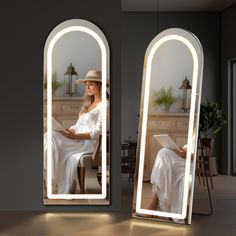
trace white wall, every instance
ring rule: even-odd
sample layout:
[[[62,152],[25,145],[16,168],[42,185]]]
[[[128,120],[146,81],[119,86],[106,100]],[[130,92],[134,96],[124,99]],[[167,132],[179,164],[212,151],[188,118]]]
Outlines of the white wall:
[[[172,87],[174,96],[179,97],[180,93],[179,87],[181,86],[182,82],[186,76],[192,86],[193,61],[191,54],[188,48],[182,43],[176,40],[171,40],[160,46],[156,52],[153,59],[151,75],[149,111],[153,112],[161,110],[153,107],[153,93],[163,88],[167,89],[170,85]],[[178,111],[179,107],[178,103],[171,105],[170,111]]]
[[[82,32],[70,32],[61,37],[57,42],[53,50],[53,62],[52,69],[53,67],[53,72],[57,72],[58,78],[61,82],[67,77],[63,76],[71,62],[74,67],[77,73],[79,79],[85,78],[86,73],[91,69],[101,69],[101,51],[99,46],[96,40],[86,33]],[[65,88],[61,88],[56,91],[56,95],[61,96],[65,93]],[[77,86],[77,91],[81,97],[83,93],[84,89],[83,86]]]

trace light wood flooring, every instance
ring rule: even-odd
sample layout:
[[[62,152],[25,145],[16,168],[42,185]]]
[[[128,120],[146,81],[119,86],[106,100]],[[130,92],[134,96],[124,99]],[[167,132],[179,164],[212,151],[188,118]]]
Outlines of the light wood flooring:
[[[236,177],[230,176],[218,176],[214,177],[215,188],[213,193],[214,214],[211,216],[205,216],[193,215],[192,225],[180,225],[168,223],[150,221],[131,218],[133,184],[128,182],[128,176],[124,175],[122,179],[123,186],[122,193],[122,209],[118,212],[108,213],[104,212],[98,213],[49,213],[27,212],[0,212],[0,235],[77,235],[81,236],[86,235],[106,236],[107,235],[125,235],[146,236],[150,235],[167,236],[236,236]],[[196,188],[195,194],[193,211],[207,211],[208,205],[206,191],[201,185],[199,192]]]

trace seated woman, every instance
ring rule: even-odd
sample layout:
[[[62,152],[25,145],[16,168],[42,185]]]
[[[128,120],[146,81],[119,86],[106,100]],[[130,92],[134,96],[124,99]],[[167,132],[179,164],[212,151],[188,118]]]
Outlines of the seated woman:
[[[75,193],[77,177],[77,167],[82,154],[93,153],[97,144],[99,135],[101,134],[102,126],[102,107],[101,90],[102,86],[101,71],[93,70],[89,70],[85,79],[80,81],[86,84],[84,99],[84,103],[82,109],[79,114],[79,117],[75,125],[71,126],[66,132],[52,132],[52,180],[53,186],[57,186],[57,193],[62,194]],[[46,172],[47,144],[47,133],[44,134],[44,167]]]
[[[184,177],[185,173],[186,153],[186,149],[182,147],[181,151],[174,151],[170,149],[166,148],[162,148],[158,153],[155,160],[151,175],[151,182],[153,186],[152,189],[152,197],[149,203],[145,208],[152,210],[157,210],[174,213],[181,214],[183,198],[183,184],[182,178]]]

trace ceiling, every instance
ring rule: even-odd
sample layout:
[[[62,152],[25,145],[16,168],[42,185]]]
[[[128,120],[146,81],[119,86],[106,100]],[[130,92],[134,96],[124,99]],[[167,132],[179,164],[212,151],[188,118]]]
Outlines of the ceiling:
[[[205,11],[220,12],[233,5],[236,4],[236,0],[121,0],[121,7],[122,11],[150,11],[171,12],[200,12]]]

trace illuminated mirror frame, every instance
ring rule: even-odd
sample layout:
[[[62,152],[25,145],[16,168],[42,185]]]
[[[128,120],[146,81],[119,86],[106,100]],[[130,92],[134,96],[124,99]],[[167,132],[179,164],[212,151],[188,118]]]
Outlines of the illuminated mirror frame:
[[[187,205],[189,189],[189,182],[192,181],[190,198],[189,215],[188,223],[191,224],[192,202],[193,198],[194,180],[196,161],[197,143],[198,129],[202,84],[203,62],[203,51],[200,43],[196,36],[185,30],[176,28],[172,28],[159,33],[151,42],[146,51],[144,62],[143,74],[142,91],[140,111],[139,137],[137,155],[139,158],[137,187],[136,204],[136,212],[141,214],[181,219],[185,219],[187,215]],[[183,43],[189,49],[193,59],[193,75],[191,101],[188,135],[188,147],[193,147],[194,143],[194,150],[191,150],[192,148],[187,149],[186,163],[184,185],[182,213],[181,214],[150,210],[141,208],[143,178],[146,140],[147,124],[148,114],[149,98],[152,62],[154,55],[159,47],[169,40],[176,40]],[[193,161],[193,172],[190,173],[190,164],[192,151],[194,156]],[[195,140],[193,140],[193,132],[194,128],[196,129],[195,136]],[[195,111],[199,115],[194,116]],[[190,179],[191,173],[194,176]]]
[[[107,145],[107,127],[109,131],[109,128],[107,122],[106,113],[110,117],[109,113],[107,111],[106,98],[107,88],[106,84],[110,84],[109,77],[110,71],[110,67],[109,60],[110,62],[109,46],[106,38],[102,31],[98,27],[92,23],[88,21],[80,19],[73,19],[64,22],[55,27],[48,37],[45,44],[44,53],[44,69],[47,74],[47,121],[48,133],[47,144],[48,148],[47,155],[47,195],[48,199],[106,199],[108,193],[107,192],[106,175],[107,153],[106,155]],[[52,194],[52,174],[51,170],[52,166],[52,103],[52,55],[53,49],[56,43],[61,37],[67,33],[76,31],[79,32],[83,32],[88,34],[96,40],[99,45],[101,51],[102,87],[102,169],[102,181],[101,179],[102,190],[101,194]],[[109,181],[110,184],[110,178]]]

